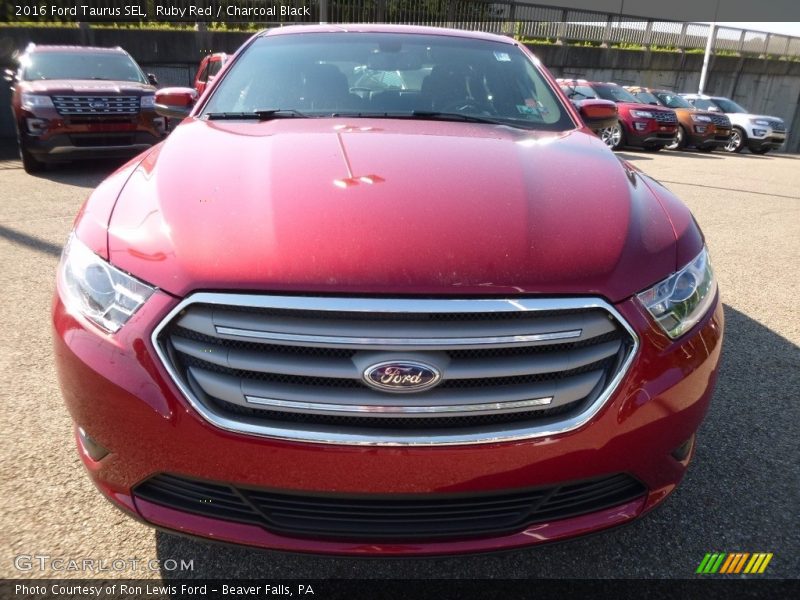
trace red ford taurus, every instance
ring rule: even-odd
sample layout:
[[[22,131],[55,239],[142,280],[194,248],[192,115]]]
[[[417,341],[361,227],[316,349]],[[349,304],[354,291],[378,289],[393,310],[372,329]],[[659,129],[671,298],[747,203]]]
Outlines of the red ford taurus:
[[[267,548],[328,553],[401,555],[473,552],[516,547],[576,536],[628,522],[652,510],[676,488],[686,470],[715,385],[723,332],[722,308],[703,236],[688,209],[669,191],[616,156],[590,130],[617,116],[607,102],[590,100],[575,109],[532,53],[509,38],[451,30],[376,25],[288,27],[253,36],[196,105],[192,89],[166,89],[155,97],[161,114],[186,117],[166,141],[122,167],[96,189],[81,210],[60,264],[53,313],[55,347],[62,392],[74,420],[79,452],[100,492],[134,517],[168,530]]]

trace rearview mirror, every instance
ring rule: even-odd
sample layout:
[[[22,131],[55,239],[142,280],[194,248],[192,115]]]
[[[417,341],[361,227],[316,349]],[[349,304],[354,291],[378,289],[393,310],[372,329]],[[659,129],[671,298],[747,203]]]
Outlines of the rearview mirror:
[[[176,87],[159,89],[155,95],[155,108],[158,114],[171,118],[183,118],[189,115],[197,99],[197,93],[193,88]]]
[[[422,54],[403,51],[398,52],[380,52],[372,54],[368,57],[367,65],[368,69],[376,71],[411,71],[420,70],[423,66],[423,59]]]
[[[586,126],[593,130],[602,129],[614,126],[617,122],[618,118],[618,111],[615,102],[598,99],[589,99],[575,102],[579,112]]]

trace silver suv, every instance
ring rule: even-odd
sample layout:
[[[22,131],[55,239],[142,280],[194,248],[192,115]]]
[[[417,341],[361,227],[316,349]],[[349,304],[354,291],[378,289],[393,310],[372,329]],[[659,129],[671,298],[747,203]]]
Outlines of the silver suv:
[[[698,109],[725,113],[729,118],[732,124],[732,131],[730,139],[724,149],[729,152],[740,152],[744,147],[748,147],[751,152],[758,154],[765,154],[771,149],[779,149],[784,143],[788,135],[784,121],[777,117],[751,114],[744,108],[729,98],[724,97],[693,94],[680,94]]]

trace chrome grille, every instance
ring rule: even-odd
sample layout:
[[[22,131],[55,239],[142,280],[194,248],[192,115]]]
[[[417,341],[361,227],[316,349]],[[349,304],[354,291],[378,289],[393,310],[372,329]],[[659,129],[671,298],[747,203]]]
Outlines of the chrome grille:
[[[730,119],[725,115],[718,114],[712,113],[707,114],[711,119],[713,124],[718,127],[730,128],[731,124]]]
[[[138,96],[53,96],[52,100],[59,115],[114,115],[137,114],[140,109],[140,100]]]
[[[780,120],[774,119],[769,119],[768,121],[771,128],[776,132],[786,132],[786,127],[784,122]]]
[[[612,307],[597,299],[482,299],[466,300],[321,298],[198,293],[183,301],[154,332],[154,344],[171,375],[192,405],[209,421],[225,429],[286,439],[335,443],[410,445],[485,442],[533,437],[575,428],[597,412],[620,379],[635,351],[636,337]],[[421,361],[441,372],[441,383],[431,390],[400,394],[373,389],[362,380],[368,367],[387,361]]]
[[[672,111],[653,111],[656,121],[660,123],[666,123],[668,124],[673,123],[677,123],[677,118],[676,114]]]

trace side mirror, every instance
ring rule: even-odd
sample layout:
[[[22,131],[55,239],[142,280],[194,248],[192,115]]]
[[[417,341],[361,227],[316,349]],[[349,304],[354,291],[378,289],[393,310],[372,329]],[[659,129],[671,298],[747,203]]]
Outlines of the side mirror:
[[[618,112],[616,104],[612,101],[597,99],[588,99],[581,101],[577,104],[579,112],[586,126],[593,130],[602,129],[614,126],[617,122],[618,118]]]
[[[155,74],[151,73],[147,73],[147,78],[150,84],[154,86],[158,86],[158,80]]]
[[[197,99],[198,95],[194,88],[174,87],[172,88],[164,88],[156,92],[155,97],[155,107],[156,111],[159,115],[171,118],[183,118],[189,115]]]

